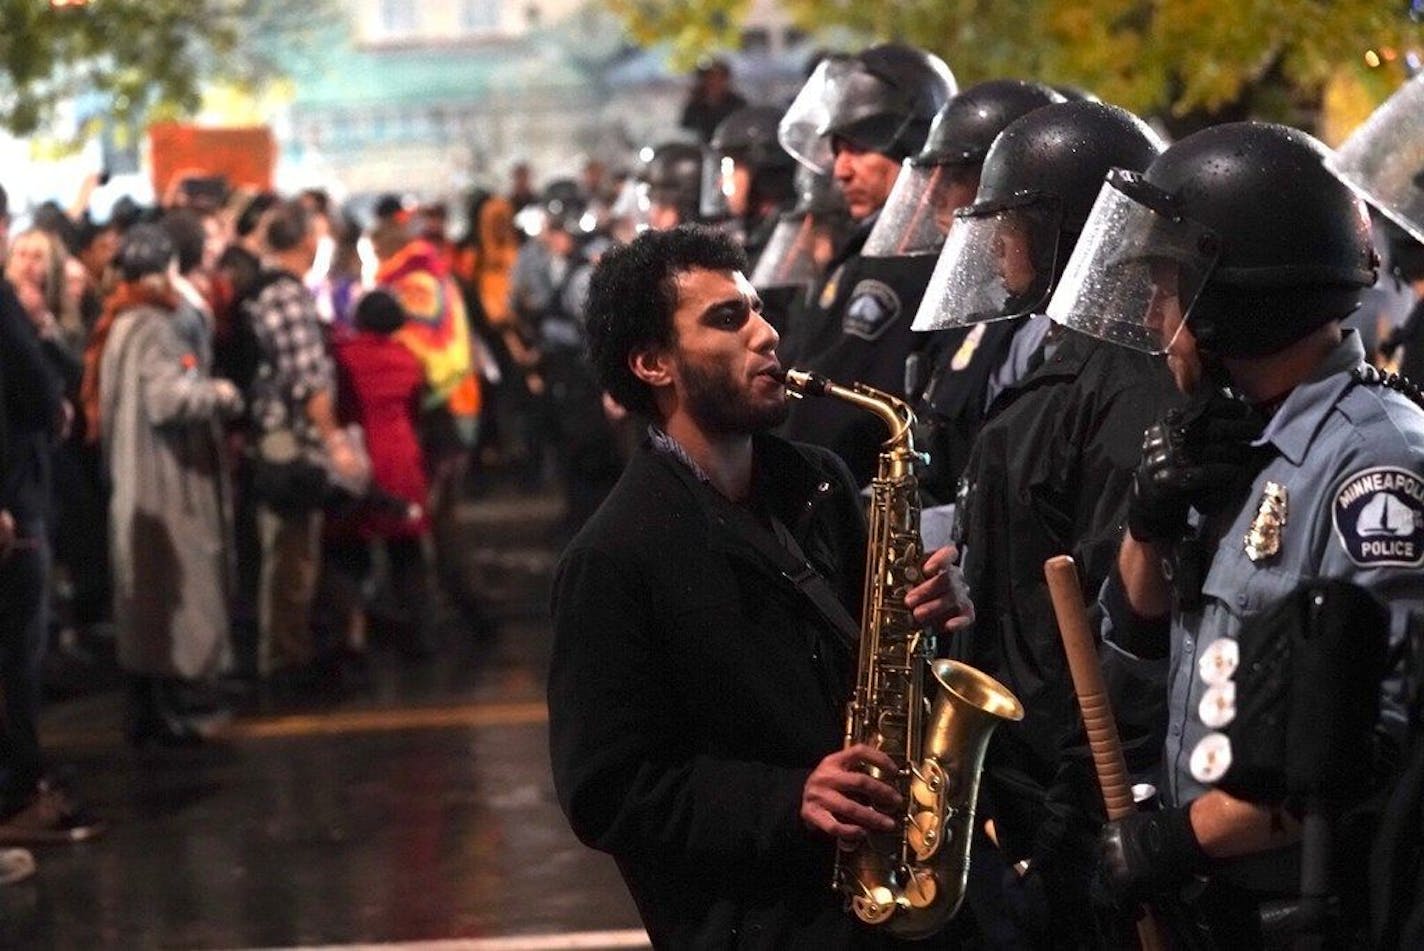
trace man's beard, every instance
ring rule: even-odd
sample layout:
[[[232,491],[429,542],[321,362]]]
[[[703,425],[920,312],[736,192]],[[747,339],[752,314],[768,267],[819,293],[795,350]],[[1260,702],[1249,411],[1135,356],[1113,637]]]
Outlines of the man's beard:
[[[688,362],[683,362],[680,367],[686,393],[688,415],[706,432],[719,435],[749,435],[769,430],[785,421],[789,412],[789,403],[784,399],[780,402],[753,406],[745,393],[737,388],[726,372],[716,370],[705,371]]]

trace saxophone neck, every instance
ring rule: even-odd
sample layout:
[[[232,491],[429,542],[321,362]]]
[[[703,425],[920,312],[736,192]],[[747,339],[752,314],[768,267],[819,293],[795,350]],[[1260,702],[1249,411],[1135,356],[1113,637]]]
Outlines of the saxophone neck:
[[[814,396],[838,399],[875,414],[886,424],[890,435],[882,447],[887,451],[904,453],[909,456],[914,456],[913,431],[916,416],[907,402],[895,396],[860,383],[854,383],[848,386],[839,385],[814,372],[791,369],[786,371],[784,382],[792,396]]]

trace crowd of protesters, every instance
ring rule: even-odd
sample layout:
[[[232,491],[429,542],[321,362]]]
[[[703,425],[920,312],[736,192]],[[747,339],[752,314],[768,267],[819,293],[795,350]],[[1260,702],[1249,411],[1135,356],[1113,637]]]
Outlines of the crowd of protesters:
[[[477,191],[468,196],[458,237],[447,205],[386,195],[363,217],[316,189],[292,196],[234,188],[206,176],[179,181],[155,208],[122,199],[100,220],[87,207],[95,182],[86,182],[74,207],[12,208],[0,189],[0,388],[5,412],[0,434],[0,724],[0,881],[23,879],[35,865],[21,845],[89,839],[105,829],[41,755],[36,721],[47,683],[65,663],[104,684],[123,677],[127,742],[149,752],[208,742],[234,711],[327,701],[363,688],[372,643],[416,659],[437,652],[444,632],[484,633],[490,622],[460,572],[456,508],[491,467],[514,466],[521,486],[556,480],[569,455],[551,441],[562,424],[548,406],[577,387],[577,328],[560,336],[547,324],[550,267],[576,272],[585,258],[559,239],[567,210],[605,207],[611,202],[599,163],[590,161],[586,181],[596,194],[567,182],[562,206],[528,195],[531,171],[522,165],[510,196]],[[604,453],[605,472],[616,476],[618,458]]]

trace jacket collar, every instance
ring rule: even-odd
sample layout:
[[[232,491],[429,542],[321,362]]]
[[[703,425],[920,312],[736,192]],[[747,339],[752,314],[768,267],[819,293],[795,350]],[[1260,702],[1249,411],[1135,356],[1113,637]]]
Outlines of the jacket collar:
[[[1340,343],[1325,359],[1310,378],[1292,390],[1253,445],[1260,446],[1271,444],[1294,465],[1300,465],[1329,413],[1352,382],[1349,371],[1365,360],[1364,348],[1357,333],[1347,328]]]

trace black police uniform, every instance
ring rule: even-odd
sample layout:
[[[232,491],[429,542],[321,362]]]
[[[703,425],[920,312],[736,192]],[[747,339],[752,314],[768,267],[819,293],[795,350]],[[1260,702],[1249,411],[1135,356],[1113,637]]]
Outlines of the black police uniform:
[[[1021,723],[1001,725],[990,747],[982,787],[984,812],[994,817],[1001,850],[1012,861],[1026,859],[1054,884],[1045,894],[1055,927],[1091,932],[1086,900],[1093,832],[1102,820],[1101,806],[1079,724],[1076,702],[1043,573],[1046,559],[1067,552],[1079,563],[1085,591],[1096,591],[1110,570],[1120,541],[1129,488],[1139,456],[1142,430],[1164,410],[1180,401],[1162,360],[1054,327],[1060,338],[1041,366],[997,398],[964,471],[958,539],[964,550],[963,566],[976,603],[976,627],[953,645],[956,656],[998,678],[1023,701],[1027,715]],[[1134,712],[1127,703],[1116,704],[1128,755],[1140,764],[1155,762],[1163,736],[1147,728],[1162,710],[1162,685],[1139,679],[1121,684],[1143,705]]]
[[[932,255],[895,258],[866,258],[859,253],[873,221],[861,224],[839,261],[833,261],[816,300],[800,318],[801,328],[793,328],[791,347],[783,354],[784,365],[815,371],[838,383],[860,382],[897,396],[907,393],[906,362],[911,354],[931,345],[933,335],[912,332],[910,326],[937,259]],[[887,435],[882,421],[860,409],[836,400],[807,399],[794,402],[782,431],[788,438],[820,445],[835,451],[845,462],[860,486],[866,485],[874,475],[880,447]]]

